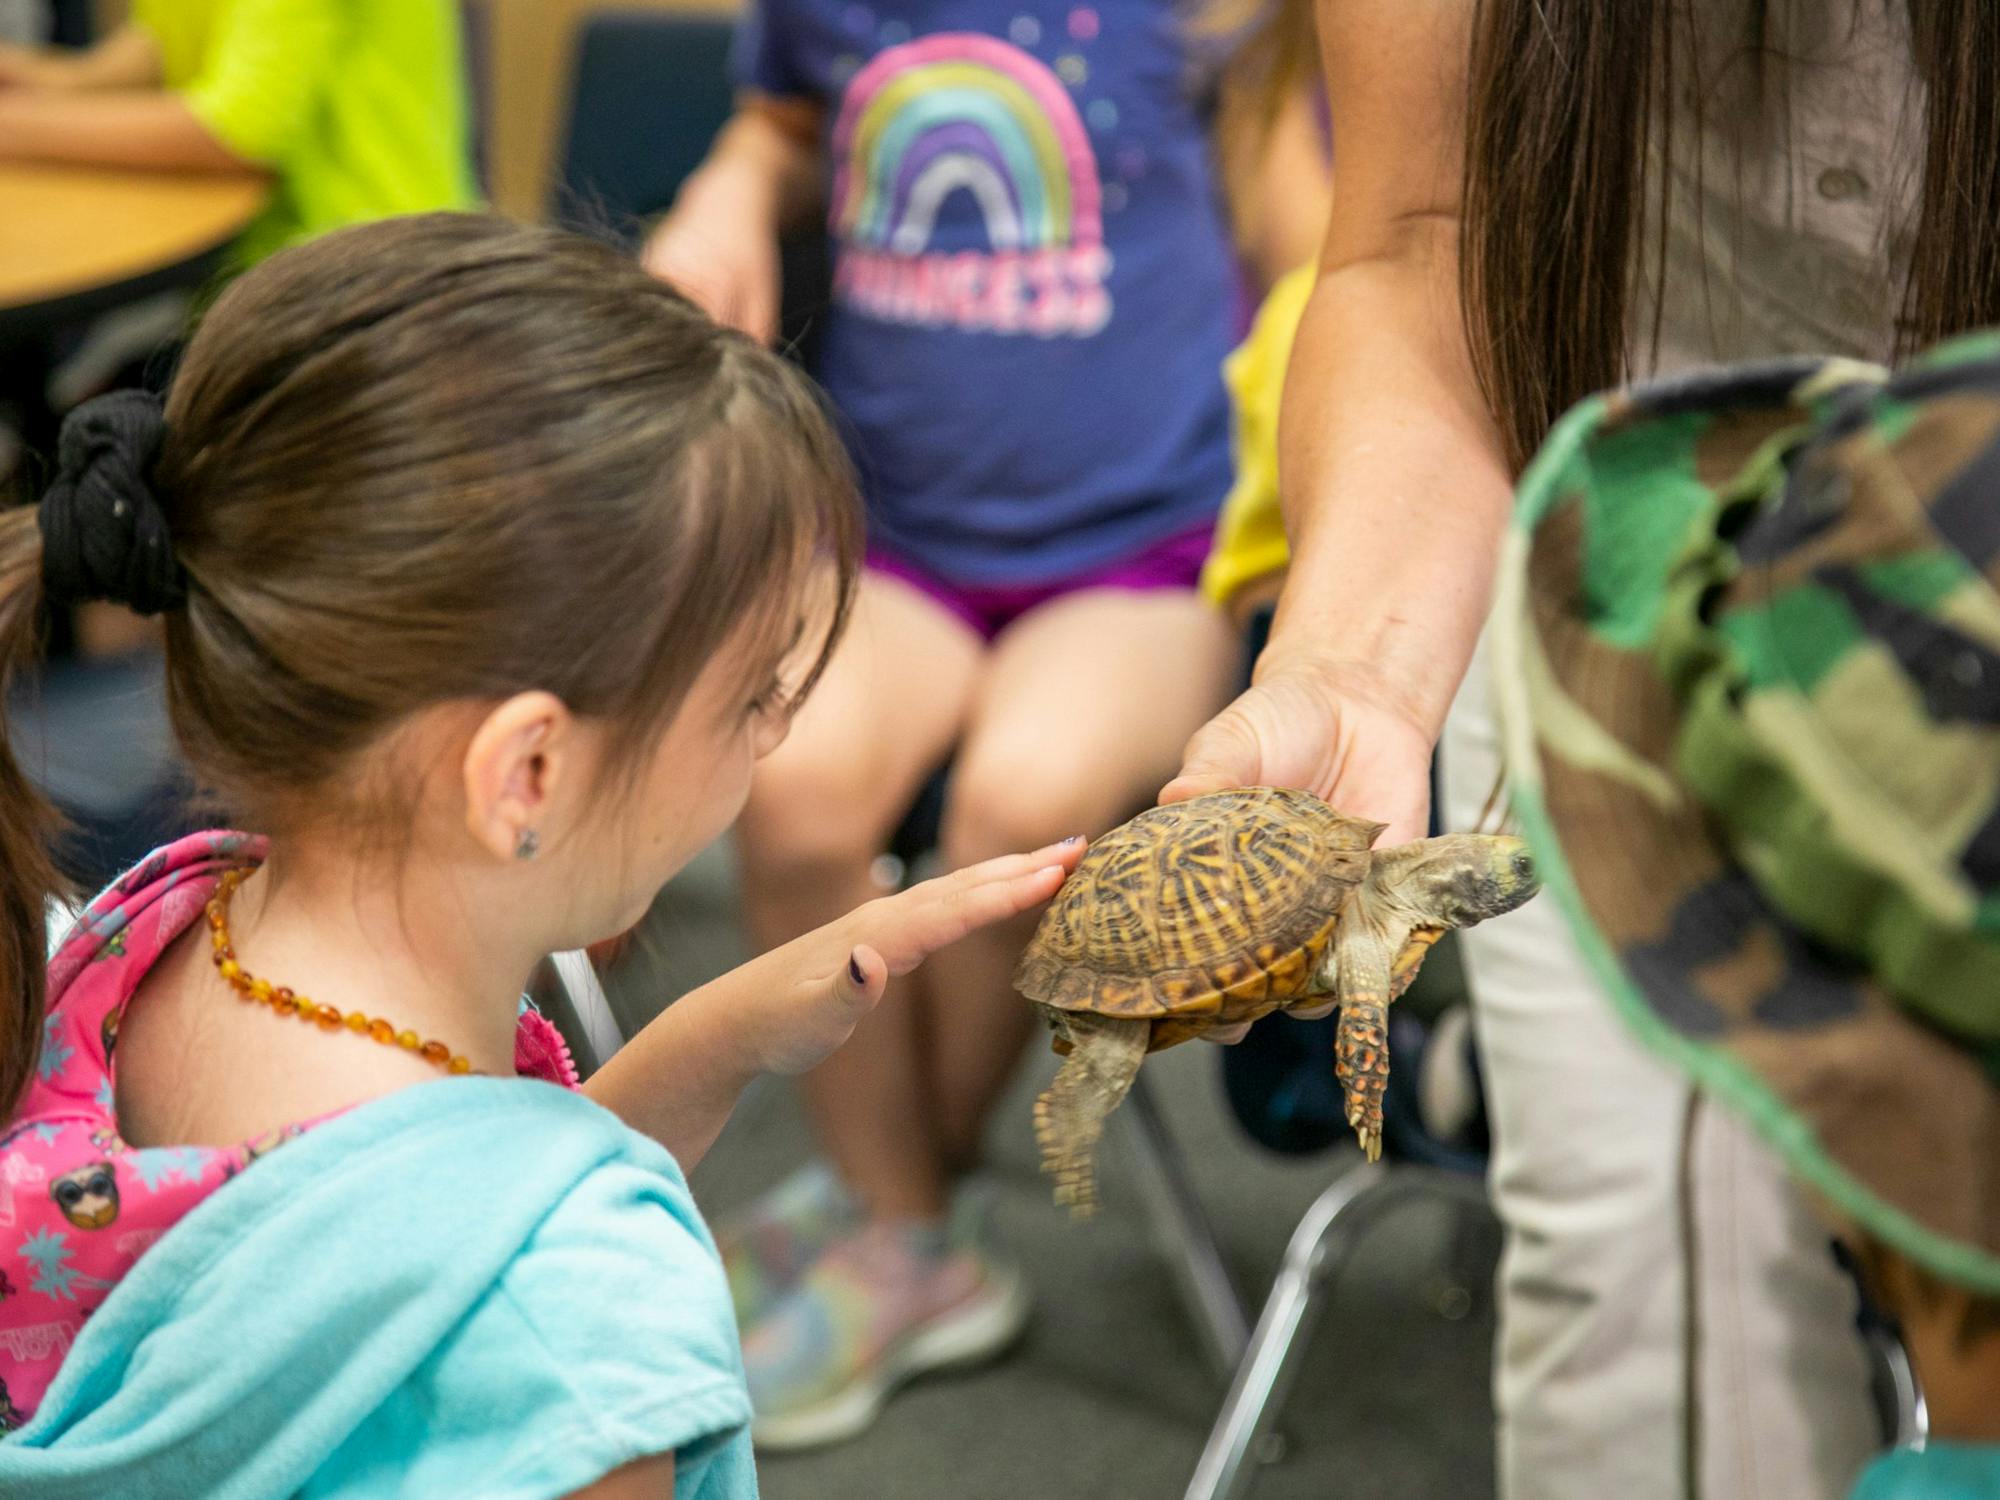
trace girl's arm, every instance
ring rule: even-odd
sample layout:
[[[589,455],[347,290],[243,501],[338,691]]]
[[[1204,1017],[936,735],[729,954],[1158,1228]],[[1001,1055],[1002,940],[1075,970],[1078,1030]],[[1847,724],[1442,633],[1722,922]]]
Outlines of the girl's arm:
[[[822,109],[816,101],[747,93],[702,164],[682,186],[673,212],[714,212],[724,205],[748,211],[760,227],[777,234],[797,226],[818,212],[823,203],[825,188],[821,147]]]
[[[1462,0],[1319,0],[1318,15],[1336,145],[1340,211],[1330,219],[1318,283],[1301,326],[1288,376],[1280,438],[1280,477],[1293,558],[1271,638],[1251,690],[1195,736],[1167,800],[1235,784],[1271,782],[1315,790],[1348,812],[1389,822],[1385,844],[1426,832],[1429,756],[1482,624],[1512,487],[1498,435],[1479,391],[1464,336],[1458,285],[1458,243],[1470,6]]]
[[[1226,153],[1220,162],[1238,248],[1261,296],[1282,276],[1311,261],[1324,242],[1333,195],[1332,168],[1317,108],[1316,88],[1296,90],[1281,107],[1268,132],[1238,149],[1234,160]]]
[[[796,1074],[810,1070],[836,1049],[880,998],[890,977],[908,973],[933,953],[976,930],[1034,908],[1050,898],[1085,850],[1079,839],[1041,851],[989,861],[865,905],[848,916],[769,952],[679,999],[634,1037],[585,1084],[585,1092],[637,1130],[663,1143],[685,1170],[692,1170],[719,1135],[741,1091],[759,1073]]]
[[[683,185],[673,207],[648,240],[643,261],[658,276],[672,282],[717,319],[768,343],[776,336],[780,302],[778,235],[816,215],[824,201],[825,175],[820,136],[822,111],[817,102],[747,93],[705,161]]]
[[[102,92],[31,88],[0,88],[0,160],[41,161],[67,164],[253,173],[264,170],[221,143],[177,95],[155,89],[123,89]]]
[[[163,81],[159,49],[151,34],[140,27],[128,25],[119,29],[103,42],[84,51],[0,45],[0,86],[60,90],[133,89],[158,88]]]
[[[162,90],[161,60],[156,42],[144,28],[127,25],[95,47],[79,53],[11,48],[0,49],[0,159],[148,168],[235,171],[258,170],[209,131],[180,98]]]
[[[221,9],[195,73],[170,89],[0,90],[0,157],[149,168],[260,172],[280,165],[315,118],[341,60],[336,44],[346,8],[329,0],[236,0]],[[135,58],[140,43],[128,47]]]
[[[628,1464],[581,1490],[571,1492],[570,1500],[671,1500],[674,1493],[674,1454],[668,1453]]]

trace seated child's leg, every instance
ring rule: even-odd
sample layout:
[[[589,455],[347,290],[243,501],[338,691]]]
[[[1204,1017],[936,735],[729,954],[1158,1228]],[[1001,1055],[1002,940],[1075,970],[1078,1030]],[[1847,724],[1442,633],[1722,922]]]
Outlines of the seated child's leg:
[[[971,629],[909,585],[871,573],[862,582],[853,620],[824,678],[794,723],[787,741],[761,763],[739,828],[747,921],[758,948],[777,946],[878,896],[869,868],[925,779],[947,755],[971,702],[984,645]],[[924,1109],[905,984],[898,980],[848,1045],[802,1082],[822,1145],[845,1181],[874,1214],[932,1218],[943,1210],[943,1189]]]
[[[954,869],[998,852],[1076,833],[1098,834],[1146,806],[1176,767],[1186,738],[1229,699],[1237,673],[1239,647],[1224,617],[1192,591],[1099,589],[1063,596],[1023,616],[996,641],[951,782],[942,853]],[[957,1166],[975,1157],[986,1114],[1010,1077],[1033,1024],[1033,1011],[1012,989],[1012,969],[1036,921],[1033,916],[980,933],[934,957],[927,966],[932,1085],[945,1146]]]

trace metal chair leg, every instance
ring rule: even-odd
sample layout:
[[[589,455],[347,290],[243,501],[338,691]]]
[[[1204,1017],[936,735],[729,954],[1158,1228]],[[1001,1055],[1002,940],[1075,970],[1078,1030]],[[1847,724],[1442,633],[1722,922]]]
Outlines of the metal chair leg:
[[[1854,1326],[1868,1357],[1871,1389],[1884,1443],[1893,1448],[1921,1451],[1927,1446],[1929,1434],[1928,1408],[1917,1374],[1896,1322],[1874,1299],[1867,1279],[1852,1250],[1836,1240],[1830,1246],[1834,1260],[1855,1284],[1858,1302]]]
[[[1394,1205],[1418,1194],[1469,1207],[1483,1207],[1487,1199],[1480,1179],[1423,1167],[1355,1167],[1325,1190],[1308,1209],[1294,1231],[1247,1352],[1184,1495],[1184,1500],[1241,1500],[1296,1375],[1297,1362],[1341,1264],[1372,1223]]]
[[[1921,1450],[1927,1446],[1929,1433],[1927,1403],[1907,1351],[1897,1334],[1878,1324],[1869,1327],[1864,1333],[1877,1387],[1883,1399],[1886,1436],[1893,1447]]]
[[[1392,1178],[1379,1165],[1354,1168],[1328,1187],[1306,1212],[1294,1232],[1248,1348],[1185,1494],[1185,1500],[1240,1500],[1254,1471],[1256,1454],[1280,1412],[1314,1317],[1323,1304],[1322,1290],[1369,1216],[1368,1205],[1383,1198]]]
[[[1220,1377],[1226,1379],[1236,1371],[1250,1339],[1246,1311],[1227,1270],[1210,1221],[1200,1203],[1143,1071],[1125,1103],[1149,1214],[1169,1252],[1170,1264],[1190,1309],[1205,1352]]]

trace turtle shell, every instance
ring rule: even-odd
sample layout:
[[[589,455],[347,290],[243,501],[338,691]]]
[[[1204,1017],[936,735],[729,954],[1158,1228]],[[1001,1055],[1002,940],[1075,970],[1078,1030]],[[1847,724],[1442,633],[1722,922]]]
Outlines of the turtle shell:
[[[1254,1020],[1308,992],[1347,894],[1368,870],[1370,848],[1383,826],[1344,816],[1308,792],[1246,787],[1147,811],[1096,841],[1051,903],[1017,969],[1015,985],[1029,999],[1055,1008],[1155,1021],[1155,1049],[1219,1025]]]

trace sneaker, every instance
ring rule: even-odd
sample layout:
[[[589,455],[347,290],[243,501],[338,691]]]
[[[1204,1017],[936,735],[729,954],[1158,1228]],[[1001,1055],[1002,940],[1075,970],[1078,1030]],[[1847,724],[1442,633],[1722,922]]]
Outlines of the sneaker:
[[[764,1319],[746,1330],[742,1347],[754,1412],[753,1441],[766,1451],[792,1451],[845,1441],[869,1428],[894,1390],[924,1373],[983,1360],[1006,1349],[1025,1328],[1029,1302],[1021,1276],[1013,1268],[931,1226],[877,1222],[839,1240]]]
[[[765,1316],[838,1238],[860,1224],[861,1214],[858,1206],[829,1164],[815,1160],[798,1169],[740,1214],[717,1226],[716,1237],[739,1324],[746,1327]]]

